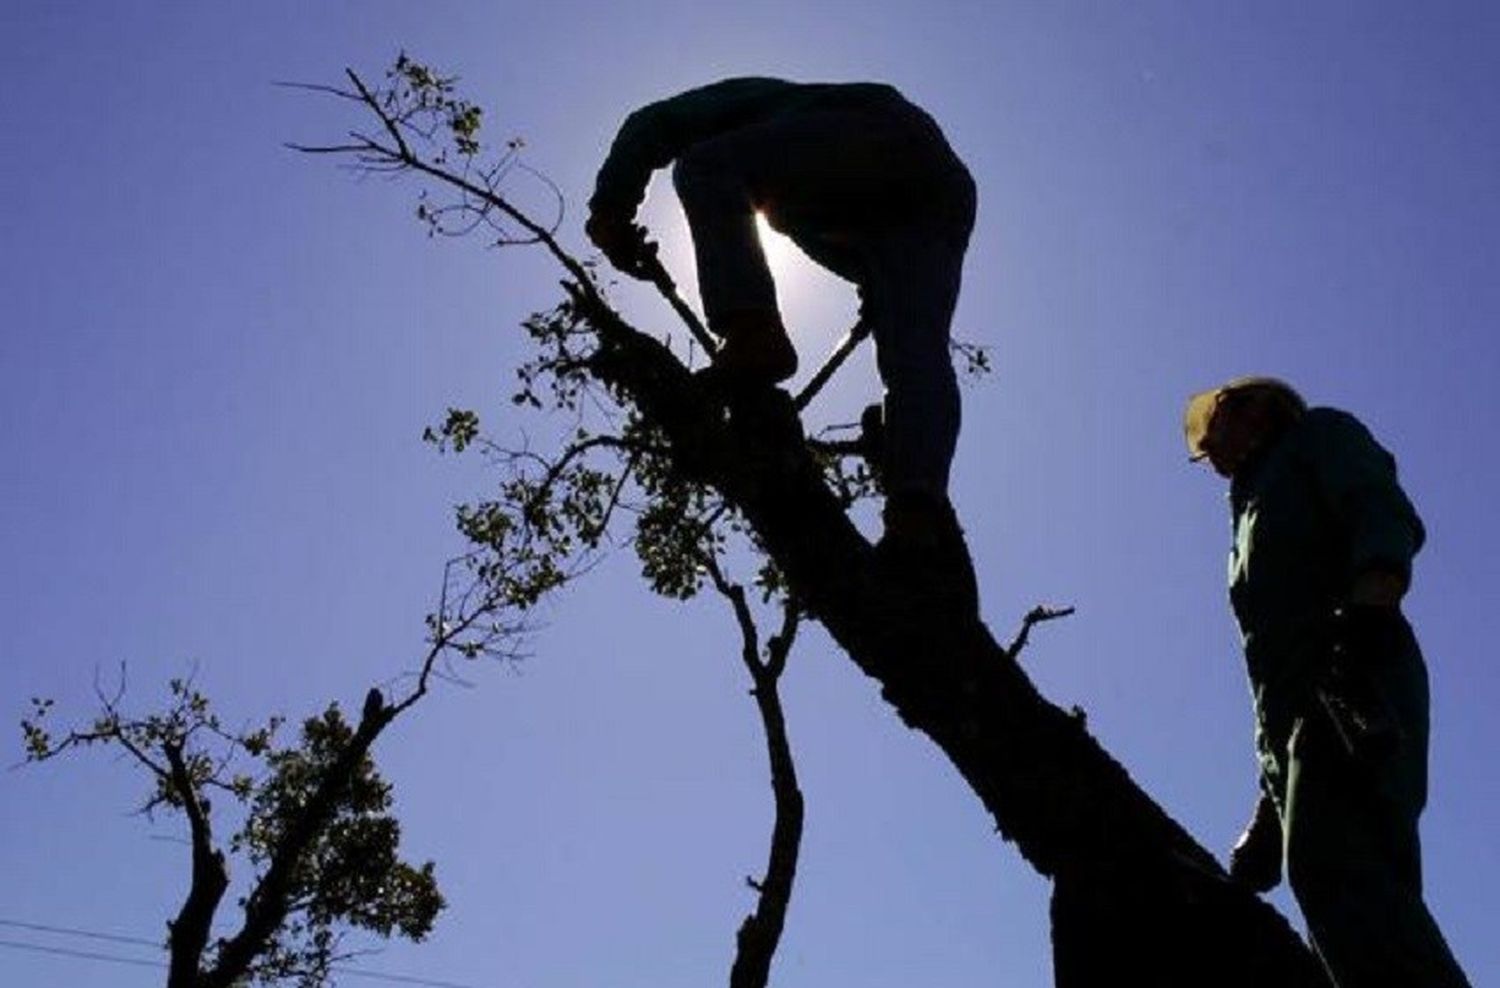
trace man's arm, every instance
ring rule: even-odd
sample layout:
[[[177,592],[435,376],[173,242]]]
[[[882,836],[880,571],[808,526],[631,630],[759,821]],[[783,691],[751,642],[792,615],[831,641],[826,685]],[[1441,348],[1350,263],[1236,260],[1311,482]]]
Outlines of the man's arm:
[[[1262,793],[1249,822],[1229,854],[1227,871],[1232,880],[1257,893],[1269,892],[1280,883],[1282,875],[1283,838],[1279,815],[1274,802],[1268,794]]]
[[[653,173],[698,143],[742,124],[767,111],[769,105],[796,87],[792,84],[775,79],[743,78],[726,80],[694,89],[636,110],[624,121],[598,174],[585,231],[617,269],[634,277],[650,280],[661,274],[654,244],[649,242],[647,230],[633,221]]]
[[[1327,409],[1311,411],[1318,479],[1333,509],[1335,521],[1348,541],[1349,568],[1343,602],[1329,618],[1328,664],[1315,693],[1347,751],[1358,759],[1384,757],[1400,742],[1401,727],[1388,699],[1366,671],[1390,646],[1399,616],[1398,607],[1410,581],[1411,561],[1426,537],[1423,525],[1398,482],[1395,461],[1354,417]]]
[[[1411,561],[1426,539],[1424,526],[1398,481],[1395,460],[1354,416],[1331,409],[1316,409],[1308,412],[1312,459],[1318,481],[1348,541],[1350,556],[1348,603],[1387,607],[1398,605],[1410,581]]]
[[[635,110],[624,121],[598,174],[595,189],[589,203],[591,214],[630,222],[643,199],[652,173],[670,163],[690,146],[754,120],[795,89],[799,84],[771,78],[748,77],[724,80],[684,92]]]

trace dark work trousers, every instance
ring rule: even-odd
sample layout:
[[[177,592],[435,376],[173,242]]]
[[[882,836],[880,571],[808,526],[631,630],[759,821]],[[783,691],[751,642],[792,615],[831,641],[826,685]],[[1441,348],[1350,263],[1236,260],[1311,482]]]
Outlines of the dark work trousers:
[[[1338,988],[1465,988],[1469,985],[1423,901],[1418,819],[1425,803],[1428,730],[1428,682],[1420,650],[1404,618],[1393,614],[1386,637],[1359,659],[1399,725],[1402,738],[1394,751],[1372,756],[1348,752],[1325,712],[1314,703],[1293,728],[1282,752],[1270,752],[1285,782],[1280,801],[1288,879],[1308,924],[1311,941]]]
[[[890,491],[918,491],[945,498],[960,422],[960,399],[949,347],[950,324],[960,289],[962,264],[976,210],[974,182],[929,116],[907,102],[894,98],[855,106],[812,105],[721,134],[693,146],[680,157],[672,175],[693,235],[701,297],[711,329],[729,313],[776,311],[776,290],[756,233],[755,212],[763,213],[772,227],[788,236],[813,260],[859,287],[862,319],[874,334],[879,372],[886,391],[886,484]]]

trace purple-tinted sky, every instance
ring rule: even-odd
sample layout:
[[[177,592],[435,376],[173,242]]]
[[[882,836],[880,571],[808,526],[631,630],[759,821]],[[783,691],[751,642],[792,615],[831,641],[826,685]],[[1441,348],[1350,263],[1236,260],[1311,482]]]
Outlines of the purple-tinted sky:
[[[402,48],[462,76],[495,137],[525,135],[530,160],[580,204],[616,125],[636,104],[729,74],[891,81],[937,116],[978,179],[982,201],[955,332],[994,347],[998,374],[968,390],[954,492],[979,565],[985,614],[1001,635],[1037,600],[1077,604],[1078,616],[1038,632],[1025,662],[1051,699],[1087,708],[1091,729],[1209,847],[1231,843],[1254,797],[1248,701],[1222,587],[1227,526],[1220,482],[1185,463],[1177,422],[1185,394],[1241,372],[1275,373],[1364,418],[1392,450],[1430,531],[1408,603],[1433,672],[1432,803],[1423,821],[1429,900],[1475,984],[1499,983],[1500,710],[1496,320],[1500,307],[1500,8],[1488,3],[689,3],[563,3],[6,4],[0,13],[7,63],[0,101],[6,239],[0,273],[0,491],[0,712],[15,718],[35,693],[84,715],[95,674],[128,662],[132,702],[149,707],[167,678],[192,669],[234,717],[307,713],[411,666],[444,559],[459,548],[448,506],[483,489],[478,467],[433,456],[417,437],[450,404],[475,406],[500,436],[526,428],[503,400],[522,346],[517,319],[554,301],[556,272],[540,254],[426,239],[411,218],[414,185],[352,177],[282,149],[282,141],[327,139],[352,122],[344,106],[272,87],[272,80],[335,81],[345,64],[375,73]],[[382,746],[414,856],[435,858],[452,906],[429,944],[361,960],[366,968],[496,988],[711,984],[723,978],[769,831],[770,797],[756,721],[723,606],[652,599],[623,551],[551,604],[525,666],[475,668],[472,689],[444,688]],[[802,870],[774,980],[781,985],[1048,985],[1046,892],[927,741],[904,730],[848,661],[814,630],[793,655],[784,690],[809,809]],[[128,816],[141,782],[103,755],[0,774],[0,918],[156,938],[183,891],[187,862],[177,823]],[[783,283],[785,308],[809,368],[851,320],[852,292],[794,259]],[[0,983],[150,986],[159,971],[0,948]],[[864,352],[811,411],[816,424],[848,420],[876,391]],[[681,215],[661,182],[645,210],[677,265],[687,258]],[[0,939],[149,958],[152,951],[0,929]],[[665,325],[667,314],[643,294],[625,293],[640,323]],[[562,233],[583,248],[576,207]]]

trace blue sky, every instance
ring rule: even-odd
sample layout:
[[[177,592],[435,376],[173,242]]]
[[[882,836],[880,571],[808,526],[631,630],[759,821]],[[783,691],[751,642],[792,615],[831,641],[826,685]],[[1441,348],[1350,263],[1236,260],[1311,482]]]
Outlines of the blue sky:
[[[495,138],[524,135],[530,156],[572,199],[563,240],[582,250],[580,206],[617,123],[636,104],[730,74],[890,81],[935,114],[977,178],[981,203],[955,333],[993,347],[998,373],[968,390],[953,492],[976,554],[985,615],[1002,636],[1035,601],[1077,604],[1078,616],[1038,632],[1024,662],[1051,699],[1087,709],[1092,730],[1210,848],[1232,843],[1254,797],[1250,710],[1222,586],[1227,525],[1220,481],[1186,464],[1177,421],[1186,394],[1242,372],[1274,373],[1363,418],[1394,452],[1430,532],[1408,604],[1433,673],[1432,803],[1423,821],[1429,901],[1475,984],[1498,982],[1500,680],[1492,661],[1500,634],[1495,317],[1500,313],[1500,9],[1484,3],[1056,3],[588,4],[6,4],[0,14],[8,61],[0,99],[5,227],[0,345],[0,628],[0,707],[18,716],[35,693],[84,715],[95,676],[128,663],[131,702],[150,707],[167,677],[192,669],[232,716],[303,715],[411,667],[445,559],[459,548],[449,506],[484,489],[478,466],[434,457],[418,436],[449,404],[475,407],[499,436],[547,427],[515,418],[504,398],[523,347],[516,320],[554,301],[556,272],[540,254],[427,239],[412,218],[414,185],[353,177],[281,147],[335,136],[351,121],[343,107],[271,86],[273,80],[336,81],[345,64],[376,74],[401,48],[462,76]],[[757,724],[725,610],[713,599],[678,606],[649,597],[623,551],[549,605],[524,666],[474,668],[471,689],[443,688],[381,748],[415,856],[436,858],[451,905],[430,943],[361,960],[364,967],[479,986],[697,985],[723,978],[770,828],[770,800]],[[994,834],[978,803],[923,739],[904,730],[849,662],[815,631],[795,651],[783,690],[808,802],[808,834],[776,984],[1050,984],[1044,884]],[[155,938],[180,898],[187,870],[177,825],[128,815],[141,785],[124,764],[102,756],[0,773],[0,918]],[[783,278],[784,307],[808,369],[853,318],[850,290],[793,259]],[[148,969],[0,949],[5,984],[151,985],[161,977]],[[809,413],[815,423],[848,421],[876,390],[864,352]],[[660,182],[645,212],[679,271],[689,255],[680,213]],[[665,326],[669,314],[642,293],[623,293],[639,323]]]

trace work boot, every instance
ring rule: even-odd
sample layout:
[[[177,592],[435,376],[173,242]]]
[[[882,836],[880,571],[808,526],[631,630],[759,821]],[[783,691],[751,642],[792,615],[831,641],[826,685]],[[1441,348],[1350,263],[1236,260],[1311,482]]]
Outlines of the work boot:
[[[877,565],[909,592],[912,602],[922,608],[968,617],[976,617],[978,612],[977,581],[956,515],[946,498],[923,491],[906,490],[892,493],[887,499],[883,512],[885,532],[875,547]]]
[[[773,386],[791,378],[797,370],[798,363],[797,354],[776,310],[742,310],[730,313],[714,321],[712,329],[724,338],[724,344],[713,356],[713,365],[700,373],[703,380],[735,387],[758,385]]]

